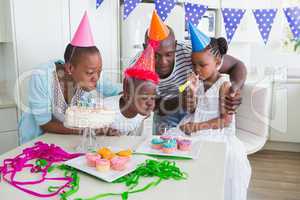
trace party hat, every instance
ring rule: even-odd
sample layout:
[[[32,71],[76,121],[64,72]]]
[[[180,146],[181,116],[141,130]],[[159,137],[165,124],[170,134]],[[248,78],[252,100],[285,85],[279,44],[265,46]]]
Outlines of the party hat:
[[[71,42],[71,46],[72,45],[76,47],[88,47],[95,46],[95,45],[89,21],[88,16],[86,11],[85,11],[84,15],[75,33]]]
[[[159,82],[159,77],[155,71],[155,65],[154,50],[152,46],[150,45],[147,46],[147,47],[142,53],[138,60],[130,67],[126,69],[124,73],[126,78],[135,78],[140,80],[151,81],[156,84],[160,83]]]
[[[189,23],[189,29],[190,35],[192,46],[192,51],[195,52],[199,52],[201,51],[209,45],[211,39],[199,30],[190,22]]]
[[[150,26],[148,32],[148,36],[150,40],[159,41],[163,40],[167,38],[169,34],[169,30],[168,28],[161,19],[158,15],[155,9],[153,12],[151,21]]]

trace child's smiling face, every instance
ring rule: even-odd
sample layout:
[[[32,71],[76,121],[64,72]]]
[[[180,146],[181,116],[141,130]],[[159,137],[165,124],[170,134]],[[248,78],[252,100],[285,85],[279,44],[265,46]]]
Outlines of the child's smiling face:
[[[208,49],[201,52],[193,52],[192,55],[192,60],[193,70],[199,77],[199,79],[204,81],[208,79],[214,75],[218,71],[217,68],[217,67],[220,63],[220,59],[216,58]]]

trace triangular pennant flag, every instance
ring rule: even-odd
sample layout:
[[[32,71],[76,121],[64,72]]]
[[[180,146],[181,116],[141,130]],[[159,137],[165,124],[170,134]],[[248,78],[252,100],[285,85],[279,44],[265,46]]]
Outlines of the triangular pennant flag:
[[[237,28],[240,23],[240,22],[244,15],[246,10],[244,9],[228,8],[224,8],[223,10],[222,8],[223,20],[224,18],[225,29],[227,37],[228,43],[230,43],[235,33]]]
[[[190,35],[192,46],[192,51],[195,52],[200,52],[209,45],[211,39],[199,30],[190,22],[189,23],[189,29]]]
[[[175,0],[156,0],[154,1],[155,5],[155,9],[157,10],[158,14],[161,18],[164,22],[165,21],[169,14],[175,6]]]
[[[148,35],[149,39],[156,41],[160,41],[165,39],[167,38],[169,34],[169,30],[168,28],[160,18],[157,14],[157,13],[154,9],[150,25],[148,32]]]
[[[84,14],[84,15],[75,33],[71,42],[72,45],[76,47],[88,47],[95,46],[95,45],[91,29],[88,17],[86,10]]]
[[[129,15],[136,7],[139,3],[141,3],[142,0],[124,0],[124,14],[123,19],[125,20]]]
[[[300,39],[300,7],[291,7],[289,8],[285,8],[283,9],[288,22],[291,30],[293,34],[295,40]]]
[[[255,9],[254,8],[253,13],[255,17],[257,25],[258,23],[258,28],[265,44],[267,43],[269,36],[274,20],[275,17],[277,13],[277,9]]]
[[[96,0],[96,9],[98,9],[103,2],[105,0]]]
[[[189,3],[184,3],[185,9],[185,18],[186,22],[190,22],[197,27],[202,17],[206,11],[207,10],[208,6],[204,5]]]
[[[154,50],[151,45],[148,45],[146,49],[143,51],[141,55],[135,63],[130,67],[126,69],[124,73],[126,78],[135,78],[140,80],[151,81],[156,84],[160,83],[159,82],[159,77],[157,73],[155,71],[155,60],[154,55],[155,57]]]

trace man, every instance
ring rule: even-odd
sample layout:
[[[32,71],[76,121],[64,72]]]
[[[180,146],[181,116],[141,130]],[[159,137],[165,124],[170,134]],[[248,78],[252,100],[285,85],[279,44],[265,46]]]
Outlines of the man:
[[[192,50],[191,45],[176,41],[174,32],[171,27],[167,27],[169,31],[168,37],[160,41],[158,46],[155,51],[155,69],[160,78],[160,82],[157,88],[157,97],[154,121],[155,125],[154,130],[154,134],[160,134],[165,130],[176,126],[186,114],[186,107],[193,106],[196,104],[196,99],[193,93],[185,93],[184,98],[179,92],[178,87],[186,82],[188,74],[192,71],[191,54]],[[230,93],[225,100],[225,106],[229,113],[234,113],[241,103],[240,91],[245,81],[247,72],[244,64],[239,60],[229,55],[225,55],[223,61],[220,72],[229,74],[232,85],[230,89]],[[148,35],[148,30],[146,30],[144,48],[146,48],[149,40]]]

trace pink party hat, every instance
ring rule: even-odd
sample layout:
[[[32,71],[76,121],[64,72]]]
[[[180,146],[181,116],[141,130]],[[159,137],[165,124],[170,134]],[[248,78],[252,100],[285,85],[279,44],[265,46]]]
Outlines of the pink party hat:
[[[90,26],[89,20],[88,18],[87,11],[85,11],[84,15],[77,29],[76,33],[75,33],[71,42],[71,46],[72,45],[76,47],[88,47],[95,46],[95,45],[92,33]]]

